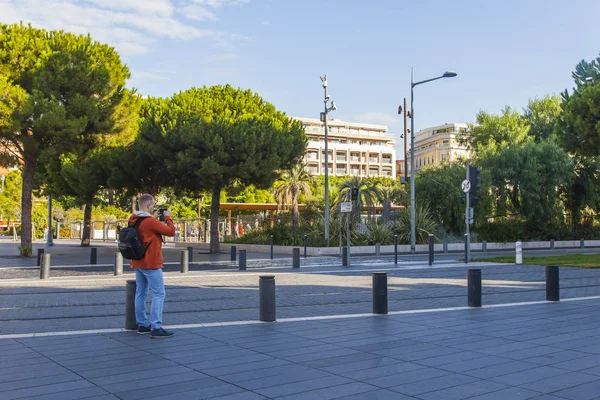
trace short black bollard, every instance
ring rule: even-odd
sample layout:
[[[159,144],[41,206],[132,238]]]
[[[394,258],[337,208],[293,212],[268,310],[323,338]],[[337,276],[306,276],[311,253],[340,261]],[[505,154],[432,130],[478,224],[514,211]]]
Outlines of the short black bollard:
[[[558,266],[546,266],[546,272],[545,270],[546,280],[546,301],[560,301],[559,273],[559,269]]]
[[[90,264],[97,264],[97,248],[93,247],[91,248],[90,259]]]
[[[274,245],[273,236],[274,235],[270,235],[270,259],[273,260]]]
[[[444,253],[448,253],[448,243],[447,241],[443,241],[443,251]]]
[[[236,246],[231,246],[230,251],[230,261],[234,262],[236,259],[237,250]]]
[[[242,271],[246,270],[247,266],[247,255],[246,250],[240,250],[239,253],[239,270]]]
[[[485,252],[487,251],[487,243],[484,239],[482,242],[482,251]]]
[[[50,276],[50,269],[51,255],[49,254],[43,254],[42,257],[40,269],[40,279],[48,279]]]
[[[433,264],[434,260],[434,236],[433,234],[429,234],[428,241],[428,250],[429,258],[428,258],[430,267]]]
[[[468,307],[481,307],[482,303],[482,291],[481,286],[482,282],[481,277],[481,269],[468,269]]]
[[[137,325],[135,313],[135,306],[136,284],[136,280],[127,280],[126,287],[126,311],[125,330],[137,330]]]
[[[293,248],[293,268],[300,268],[300,249],[298,248]]]
[[[394,235],[394,264],[398,264],[398,235]]]
[[[388,314],[388,304],[387,281],[387,273],[383,272],[374,272],[372,275],[372,286],[373,308],[373,314]]]
[[[182,250],[180,254],[180,273],[187,273],[189,270],[189,252],[186,250]]]
[[[119,276],[123,274],[123,258],[121,253],[116,251],[115,255],[114,268],[114,274],[115,276]]]
[[[276,307],[275,284],[275,277],[271,275],[272,276],[260,276],[259,285],[259,321],[272,322],[276,321]]]
[[[582,239],[580,241],[580,248],[584,248],[585,246],[585,241],[586,240]]]
[[[551,239],[550,242],[550,249],[554,249],[555,247],[554,239]]]
[[[308,240],[307,235],[304,235],[304,258],[307,258],[307,244]]]
[[[188,255],[188,262],[193,262],[193,247],[187,247]]]
[[[380,243],[376,243],[375,246],[375,252],[376,256],[380,256],[381,252],[380,251]]]
[[[342,266],[348,266],[348,249],[347,247],[343,247],[342,250]]]
[[[37,266],[41,266],[41,260],[43,253],[44,255],[45,250],[43,249],[37,249]]]

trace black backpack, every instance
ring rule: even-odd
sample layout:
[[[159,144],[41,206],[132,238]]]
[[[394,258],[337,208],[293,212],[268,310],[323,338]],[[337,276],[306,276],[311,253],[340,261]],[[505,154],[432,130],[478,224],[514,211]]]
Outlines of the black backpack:
[[[124,259],[136,260],[140,260],[144,258],[146,249],[140,239],[137,230],[142,221],[149,217],[139,217],[133,227],[130,223],[126,228],[122,228],[119,233],[119,239],[118,248]]]

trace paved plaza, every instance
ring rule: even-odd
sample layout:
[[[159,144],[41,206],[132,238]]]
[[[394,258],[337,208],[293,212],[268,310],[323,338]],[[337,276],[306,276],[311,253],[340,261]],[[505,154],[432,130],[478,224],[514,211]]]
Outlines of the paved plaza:
[[[432,267],[417,258],[403,257],[396,266],[390,257],[356,257],[351,268],[341,267],[336,257],[302,259],[300,269],[292,269],[289,256],[274,260],[249,259],[247,271],[237,271],[236,265],[222,259],[201,262],[187,274],[181,274],[175,266],[165,273],[167,297],[163,322],[177,332],[175,339],[155,340],[125,330],[125,283],[132,275],[113,277],[109,272],[72,265],[63,276],[52,270],[51,279],[41,280],[21,275],[22,269],[1,268],[19,273],[0,279],[0,399],[149,399],[468,399],[600,399],[600,270],[560,268],[561,303],[546,302],[544,267],[474,263],[467,265],[458,260],[440,259]],[[258,276],[275,275],[278,323],[258,322]],[[372,315],[372,272],[384,271],[388,273],[389,316]],[[481,268],[483,279],[483,309],[467,308],[466,269]],[[30,269],[39,278],[38,269]]]

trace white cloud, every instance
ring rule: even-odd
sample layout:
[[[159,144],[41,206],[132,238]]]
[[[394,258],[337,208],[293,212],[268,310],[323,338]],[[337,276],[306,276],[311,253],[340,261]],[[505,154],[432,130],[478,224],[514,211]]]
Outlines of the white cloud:
[[[235,54],[223,54],[219,55],[211,55],[207,57],[206,58],[207,61],[211,62],[215,62],[230,61],[236,60],[240,57],[239,56]]]
[[[146,15],[164,15],[169,16],[173,14],[174,8],[171,0],[87,0],[87,2],[95,4],[98,8],[111,10],[128,11],[134,11]]]
[[[207,20],[216,21],[219,19],[214,12],[204,7],[199,6],[195,5],[188,5],[178,10],[179,13],[188,19],[200,21],[205,21]]]
[[[263,20],[262,23],[262,25],[269,26],[271,25],[271,22],[267,20]]]
[[[90,34],[96,40],[110,44],[123,54],[141,54],[150,51],[152,44],[161,37],[180,40],[191,40],[210,37],[218,46],[229,49],[233,47],[233,43],[244,37],[212,29],[202,29],[194,25],[183,22],[175,18],[175,12],[189,11],[187,17],[200,21],[216,20],[218,16],[212,11],[199,6],[205,3],[209,7],[218,8],[228,5],[240,5],[248,2],[243,0],[195,0],[198,6],[181,4],[182,0],[0,0],[0,22],[15,23],[20,21],[29,22],[36,26],[48,29],[61,29],[79,34]],[[197,7],[191,9],[185,7]]]
[[[220,8],[226,6],[241,6],[249,3],[250,0],[191,0],[197,4],[202,5],[213,8]]]

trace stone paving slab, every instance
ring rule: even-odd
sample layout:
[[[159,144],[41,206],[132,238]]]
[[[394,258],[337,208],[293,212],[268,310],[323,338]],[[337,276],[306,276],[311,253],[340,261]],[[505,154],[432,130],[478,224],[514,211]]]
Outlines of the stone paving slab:
[[[556,303],[524,304],[493,308],[451,310],[394,315],[297,321],[179,329],[172,340],[156,340],[131,332],[8,339],[0,339],[0,398],[75,399],[87,398],[110,399],[401,399],[597,399],[600,392],[600,376],[597,350],[600,346],[600,298]],[[562,321],[566,321],[579,329],[564,335]],[[561,345],[579,340],[586,341],[577,349]],[[547,351],[521,354],[519,352],[537,348]],[[504,336],[491,335],[495,329],[505,332]],[[522,336],[516,332],[529,332]]]
[[[181,325],[254,320],[258,319],[258,276],[266,273],[276,275],[277,313],[279,318],[308,317],[368,313],[372,312],[372,271],[388,271],[389,311],[395,311],[466,306],[466,269],[474,267],[481,268],[483,276],[483,304],[494,304],[545,300],[544,267],[518,266],[482,263],[466,265],[454,262],[429,267],[409,262],[396,266],[384,260],[374,265],[367,261],[350,269],[316,261],[315,268],[259,269],[244,272],[234,271],[179,273],[165,273],[167,295],[163,320],[166,325]],[[0,280],[0,335],[42,332],[124,328],[125,281],[127,277],[95,277],[11,280]],[[580,335],[597,335],[595,330],[583,331],[576,329],[576,316],[560,315],[547,322],[558,324],[564,336],[558,337],[545,337],[539,331],[525,329],[512,335],[542,335],[530,337],[532,341],[529,347],[498,348],[489,351],[511,351],[518,355],[534,351],[539,356],[543,355],[537,347],[559,340],[561,345],[576,349],[580,343],[569,340],[573,329]],[[600,270],[561,268],[561,298],[600,296]],[[482,324],[473,332],[502,337],[513,327],[509,324],[499,327],[491,320],[491,325]],[[449,334],[443,330],[429,332],[434,341],[438,335]],[[442,327],[454,325],[454,320],[440,321]]]

